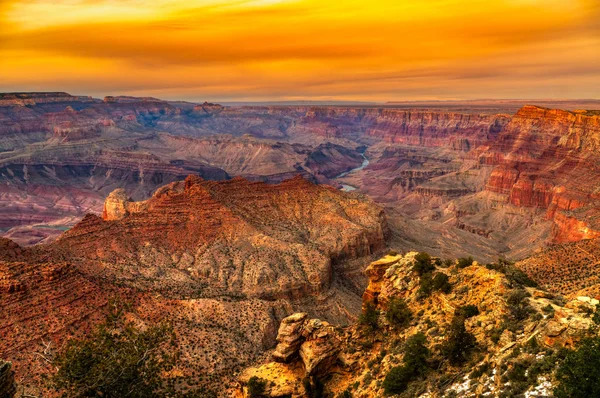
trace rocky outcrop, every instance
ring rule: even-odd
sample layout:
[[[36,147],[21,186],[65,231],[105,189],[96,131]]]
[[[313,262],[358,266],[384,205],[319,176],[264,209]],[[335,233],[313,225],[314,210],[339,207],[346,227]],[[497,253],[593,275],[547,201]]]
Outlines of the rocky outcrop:
[[[2,361],[0,359],[0,398],[13,398],[16,393],[16,386],[14,378],[14,374],[12,370],[12,366],[11,363]]]
[[[81,336],[103,320],[110,299],[127,302],[135,322],[150,324],[165,321],[172,325],[177,338],[177,347],[183,354],[176,374],[189,384],[221,392],[233,370],[246,365],[274,346],[278,322],[301,308],[327,321],[347,322],[360,304],[360,297],[351,286],[361,282],[353,274],[364,259],[384,248],[388,230],[383,211],[367,198],[342,192],[331,187],[313,184],[299,177],[277,184],[258,183],[238,178],[223,182],[206,181],[194,175],[158,189],[148,201],[133,202],[119,189],[107,198],[104,219],[90,213],[52,244],[23,248],[7,240],[0,240],[0,349],[14,364],[19,377],[30,371],[40,377],[26,378],[26,386],[48,393],[41,377],[56,371],[47,358],[71,336]],[[303,319],[299,327],[291,318],[283,322],[291,328],[285,340],[285,325],[280,332],[283,359],[300,361],[304,370],[315,375],[328,371],[338,352],[333,328],[325,321]],[[213,376],[208,380],[199,378],[209,372]]]
[[[307,313],[296,313],[282,320],[277,337],[278,344],[272,355],[274,363],[268,363],[259,367],[248,369],[237,378],[240,386],[238,394],[244,397],[250,397],[247,385],[251,378],[257,378],[266,382],[265,397],[280,397],[288,394],[294,397],[307,396],[306,383],[302,380],[312,380],[321,379],[329,375],[337,361],[341,350],[341,342],[337,330],[328,323],[317,319],[308,319]]]
[[[339,352],[339,342],[335,334],[334,328],[327,323],[317,319],[308,319],[307,313],[296,313],[282,320],[277,337],[278,344],[272,355],[274,360],[278,362],[288,363],[299,358],[301,359],[307,376],[325,376],[335,361]]]
[[[146,202],[135,202],[127,196],[125,189],[120,188],[110,193],[104,202],[103,219],[107,221],[120,220],[131,214],[140,213],[147,210],[147,206]]]
[[[419,396],[421,391],[427,391],[432,396],[442,396],[453,390],[458,396],[475,397],[490,392],[489,396],[525,394],[535,396],[539,384],[547,380],[546,388],[551,391],[555,368],[544,368],[534,380],[515,388],[506,378],[518,364],[535,371],[557,347],[574,347],[582,339],[596,334],[591,317],[600,301],[583,295],[567,301],[547,291],[522,285],[523,280],[509,263],[499,263],[484,267],[475,262],[470,266],[458,269],[455,264],[444,268],[436,266],[440,261],[432,258],[433,272],[447,275],[452,290],[432,292],[424,296],[421,287],[421,277],[413,270],[417,253],[412,252],[405,255],[389,255],[370,264],[366,271],[370,281],[362,300],[375,306],[376,312],[369,314],[369,324],[356,324],[335,330],[336,339],[331,340],[338,351],[337,360],[329,366],[333,376],[317,378],[325,394],[336,396],[350,392],[354,396],[377,397],[386,395],[382,383],[393,368],[401,367],[406,360],[401,361],[398,356],[406,355],[404,341],[420,333],[432,359],[427,372],[405,387],[406,396]],[[305,328],[310,322],[306,314],[295,314],[281,324],[279,343],[273,357],[281,362],[272,362],[249,368],[238,377],[239,385],[232,394],[237,397],[248,397],[248,384],[252,379],[265,383],[265,397],[276,397],[288,394],[293,397],[305,396],[312,383],[302,359],[290,356],[283,362],[279,354],[297,351]],[[449,331],[456,322],[461,322],[486,355],[472,355],[470,362],[449,364],[442,348],[451,337]],[[403,300],[411,314],[402,325],[392,323],[388,315],[391,301]],[[447,376],[450,381],[440,386],[439,379]],[[522,311],[518,318],[514,318],[516,311]],[[480,374],[474,369],[485,369]],[[466,316],[466,307],[472,311]],[[460,346],[466,352],[468,347]],[[448,377],[458,374],[462,377]]]

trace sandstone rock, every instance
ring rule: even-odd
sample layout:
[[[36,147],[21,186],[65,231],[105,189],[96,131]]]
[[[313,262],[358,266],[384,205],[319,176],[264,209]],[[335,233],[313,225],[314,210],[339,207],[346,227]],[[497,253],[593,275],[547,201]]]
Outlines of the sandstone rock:
[[[332,328],[328,323],[313,319],[307,322],[305,329],[307,335],[306,340],[300,347],[299,354],[304,364],[307,376],[323,376],[327,374],[329,370],[336,361],[338,353],[340,352],[340,343],[338,339],[335,335]]]
[[[333,329],[329,324],[318,319],[307,319],[308,315],[305,313],[296,313],[282,320],[277,337],[278,344],[272,355],[275,361],[288,363],[295,359],[299,356],[303,363],[307,377],[315,375],[322,376],[326,374],[331,366],[336,362],[338,353],[340,352],[339,341],[335,334]]]
[[[148,209],[145,202],[135,202],[130,198],[127,195],[124,189],[120,188],[112,192],[107,198],[104,204],[103,219],[107,221],[119,220],[131,214],[142,212]]]
[[[296,313],[288,317],[284,318],[281,322],[277,336],[277,341],[278,343],[272,355],[274,360],[278,362],[290,362],[298,352],[300,346],[304,341],[306,337],[303,335],[305,322],[309,314],[303,313]]]
[[[550,337],[557,337],[563,333],[567,328],[567,326],[556,321],[552,320],[546,326],[545,330],[545,334]]]

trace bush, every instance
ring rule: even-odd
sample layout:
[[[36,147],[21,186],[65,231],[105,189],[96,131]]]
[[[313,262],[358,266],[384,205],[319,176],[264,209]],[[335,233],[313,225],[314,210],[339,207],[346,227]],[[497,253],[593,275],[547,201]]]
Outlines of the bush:
[[[53,381],[56,388],[63,391],[65,397],[99,396],[110,397],[160,397],[169,395],[169,390],[163,383],[161,375],[172,368],[177,356],[169,352],[167,343],[174,343],[171,327],[165,324],[150,327],[143,331],[137,328],[132,324],[123,322],[121,308],[115,308],[105,322],[86,338],[79,340],[70,340],[63,351],[56,358],[54,364],[58,369]]]
[[[455,316],[460,316],[466,319],[479,315],[480,313],[477,306],[470,304],[457,308],[455,311]]]
[[[475,260],[471,257],[467,257],[469,258],[459,258],[457,262],[457,268],[461,269],[472,265],[474,261]]]
[[[420,278],[420,288],[416,295],[420,298],[429,297],[433,291],[441,291],[446,294],[450,293],[452,289],[452,285],[449,283],[449,279],[447,275],[438,271],[437,273],[433,274],[429,273],[423,274]]]
[[[599,303],[596,307],[592,317],[592,321],[596,324],[600,324],[600,305]]]
[[[502,273],[506,276],[508,280],[518,285],[529,287],[536,287],[539,285],[526,274],[511,263],[503,259],[499,259],[497,263],[486,264],[486,268],[497,271]]]
[[[413,267],[413,271],[417,272],[421,276],[435,270],[435,266],[432,264],[432,260],[429,254],[424,252],[420,252],[415,257],[415,263]]]
[[[398,256],[398,252],[394,250],[389,250],[388,253],[389,256]]]
[[[509,316],[511,321],[519,322],[527,319],[529,315],[533,310],[526,299],[531,296],[526,290],[522,289],[515,289],[509,293],[506,299],[508,307],[510,312]]]
[[[393,325],[398,327],[402,327],[407,326],[413,316],[405,300],[398,298],[391,300],[388,305],[387,311],[385,316],[389,323]]]
[[[388,395],[399,394],[405,391],[409,383],[413,377],[413,373],[408,367],[404,366],[396,366],[391,369],[386,376],[384,380],[382,385],[384,389],[385,394]]]
[[[472,352],[476,345],[476,340],[474,336],[466,330],[464,323],[465,322],[465,318],[461,316],[455,316],[451,323],[447,339],[442,345],[441,350],[442,354],[447,358],[452,365],[459,365],[464,363],[469,359]]]
[[[378,325],[378,319],[380,312],[373,303],[367,302],[364,309],[359,318],[359,323],[364,326],[366,326],[373,330],[377,329]]]
[[[427,340],[425,335],[419,332],[407,339],[405,346],[405,351],[403,359],[404,365],[392,368],[385,378],[382,385],[386,395],[390,395],[402,393],[407,388],[409,383],[427,372],[428,368],[428,360],[430,356],[430,352],[426,345]]]
[[[559,385],[554,391],[555,398],[583,398],[596,397],[600,396],[600,337],[584,339],[576,350],[569,352],[558,368],[556,375]]]
[[[446,294],[450,293],[452,289],[452,285],[449,283],[449,279],[447,275],[441,272],[439,272],[434,275],[432,282],[432,286],[433,290],[441,291],[442,292]]]
[[[550,304],[549,304],[541,309],[541,310],[547,314],[553,314],[555,311],[552,305]]]
[[[415,375],[419,376],[425,373],[428,368],[428,360],[430,356],[430,352],[426,345],[427,337],[422,332],[418,332],[407,339],[405,346],[405,351],[403,359],[404,364],[413,371]]]
[[[247,384],[248,392],[250,398],[258,398],[263,397],[266,389],[267,381],[258,377],[254,376],[249,379]]]
[[[346,389],[346,390],[339,394],[338,394],[337,398],[352,398],[353,396],[350,390],[348,389]]]
[[[431,273],[427,273],[422,275],[421,276],[419,282],[420,287],[417,293],[417,298],[422,299],[426,297],[429,297],[433,291],[433,280],[432,275]]]

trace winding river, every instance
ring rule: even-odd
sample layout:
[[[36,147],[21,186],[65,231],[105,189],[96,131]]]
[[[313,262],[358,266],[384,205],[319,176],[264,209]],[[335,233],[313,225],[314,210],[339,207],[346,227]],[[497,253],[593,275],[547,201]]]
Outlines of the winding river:
[[[366,154],[362,153],[363,160],[362,164],[358,167],[345,172],[335,177],[335,179],[341,178],[344,177],[349,174],[363,169],[369,165],[369,161],[365,155]],[[341,190],[344,191],[348,192],[353,191],[357,189],[358,188],[350,185],[342,184],[342,186]]]

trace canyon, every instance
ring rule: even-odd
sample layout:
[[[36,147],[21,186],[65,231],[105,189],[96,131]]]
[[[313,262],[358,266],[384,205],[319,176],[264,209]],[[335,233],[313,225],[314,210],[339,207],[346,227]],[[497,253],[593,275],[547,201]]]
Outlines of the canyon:
[[[517,260],[515,266],[541,285],[527,288],[536,309],[555,304],[556,315],[523,325],[528,339],[534,330],[540,343],[571,345],[581,337],[581,327],[590,325],[578,297],[594,298],[599,294],[597,244],[600,232],[597,182],[600,178],[600,111],[562,110],[523,104],[485,103],[485,107],[343,106],[251,106],[227,107],[212,103],[171,102],[153,98],[107,97],[102,100],[63,93],[0,93],[0,335],[1,359],[13,362],[1,367],[27,395],[54,394],[44,375],[53,374],[52,359],[68,339],[84,337],[104,319],[112,302],[127,303],[129,319],[141,328],[164,320],[173,325],[177,349],[183,354],[173,374],[178,390],[203,394],[244,396],[246,384],[253,375],[273,381],[272,394],[303,394],[302,378],[327,375],[334,368],[342,375],[327,387],[341,393],[366,372],[373,353],[351,341],[365,337],[355,322],[368,301],[384,314],[390,299],[401,296],[436,322],[447,324],[457,307],[482,302],[487,313],[468,324],[480,343],[490,348],[499,367],[504,358],[490,335],[507,309],[505,293],[515,287],[509,275],[496,270],[498,258]],[[410,270],[416,254],[391,254],[374,263],[389,247],[399,252],[423,251],[435,255],[437,272],[447,273],[457,293],[448,297],[436,292],[426,304],[419,302],[415,275]],[[479,262],[465,270],[443,268],[444,260],[472,256]],[[512,332],[501,339],[503,344],[524,344],[523,336]],[[379,385],[368,383],[358,389],[367,396],[382,393]],[[425,329],[421,318],[409,330]],[[496,381],[485,380],[489,388],[502,388]],[[464,293],[470,282],[478,288],[470,294]],[[387,358],[386,371],[395,359]]]
[[[599,112],[574,109],[579,105],[594,106],[594,102],[541,102],[547,105],[559,105],[572,110],[556,110],[509,101],[473,103],[391,104],[383,106],[250,106],[226,107],[208,102],[200,104],[163,101],[155,98],[107,97],[102,100],[60,93],[1,94],[0,103],[0,195],[0,228],[4,236],[24,245],[51,242],[88,213],[101,214],[104,200],[113,189],[122,188],[135,200],[146,200],[156,188],[192,174],[211,180],[229,180],[237,175],[253,181],[280,182],[299,174],[308,180],[339,188],[350,187],[383,205],[392,231],[391,243],[401,250],[417,249],[448,257],[472,255],[484,262],[500,257],[519,259],[548,244],[598,237],[596,193],[599,122]]]

